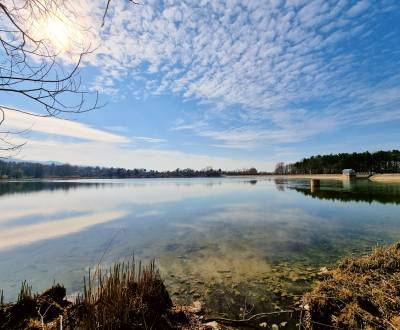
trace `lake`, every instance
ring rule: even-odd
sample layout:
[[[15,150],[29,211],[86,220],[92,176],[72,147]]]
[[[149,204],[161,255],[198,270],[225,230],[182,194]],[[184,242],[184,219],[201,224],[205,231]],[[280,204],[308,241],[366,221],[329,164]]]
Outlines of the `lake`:
[[[231,316],[239,314],[242,308],[264,311],[292,305],[312,284],[320,267],[334,264],[340,257],[366,253],[374,246],[390,243],[400,239],[400,184],[377,184],[364,179],[353,182],[321,181],[321,188],[312,192],[308,180],[287,180],[279,178],[198,178],[190,179],[78,180],[74,181],[0,182],[0,288],[4,289],[6,299],[15,300],[22,281],[27,280],[35,290],[41,290],[56,282],[64,283],[69,293],[74,294],[82,288],[84,275],[99,264],[106,268],[115,261],[129,259],[134,252],[136,258],[145,261],[154,258],[173,298],[179,302],[188,303],[199,298],[205,300],[207,312]]]

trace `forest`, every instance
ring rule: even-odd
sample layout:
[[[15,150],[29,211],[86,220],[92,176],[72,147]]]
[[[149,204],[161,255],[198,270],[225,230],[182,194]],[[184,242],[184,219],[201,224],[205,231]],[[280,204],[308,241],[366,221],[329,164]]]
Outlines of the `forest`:
[[[366,152],[356,153],[344,153],[312,156],[291,164],[277,163],[275,171],[276,174],[340,174],[343,169],[352,169],[357,172],[370,173],[400,173],[400,150],[393,150],[391,151]]]
[[[67,164],[47,164],[31,162],[8,161],[0,161],[0,179],[31,179],[54,178],[141,178],[176,177],[217,177],[222,175],[222,170],[213,170],[210,166],[202,170],[184,169],[177,169],[173,171],[163,171],[147,170],[143,168],[130,169],[109,167],[105,167],[79,166]]]

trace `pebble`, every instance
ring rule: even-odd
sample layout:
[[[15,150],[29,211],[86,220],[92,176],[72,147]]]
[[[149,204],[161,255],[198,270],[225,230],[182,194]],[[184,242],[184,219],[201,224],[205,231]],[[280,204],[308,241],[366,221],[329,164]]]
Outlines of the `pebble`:
[[[205,323],[205,326],[209,329],[213,330],[217,330],[221,329],[219,325],[216,321],[211,322]]]
[[[219,273],[229,273],[232,271],[229,269],[221,269],[216,271]]]
[[[319,271],[318,275],[324,275],[329,273],[328,269],[326,268],[328,267],[321,267]]]
[[[276,304],[274,304],[274,310],[276,311],[278,311],[283,310]]]
[[[194,301],[190,307],[191,312],[192,312],[196,314],[201,312],[202,310],[202,302],[198,301]]]

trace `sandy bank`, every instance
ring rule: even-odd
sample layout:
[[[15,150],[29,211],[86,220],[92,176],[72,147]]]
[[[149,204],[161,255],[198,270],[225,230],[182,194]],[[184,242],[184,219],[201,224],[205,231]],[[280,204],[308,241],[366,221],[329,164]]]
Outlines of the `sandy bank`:
[[[338,180],[343,181],[341,180],[347,179],[345,177],[340,174],[313,174],[311,175],[254,175],[232,176],[226,176],[224,177],[233,178],[241,178],[258,180],[269,179],[296,179],[301,180],[308,179],[329,180]]]
[[[372,181],[379,182],[396,183],[400,183],[400,174],[398,173],[396,174],[376,174],[369,178]]]

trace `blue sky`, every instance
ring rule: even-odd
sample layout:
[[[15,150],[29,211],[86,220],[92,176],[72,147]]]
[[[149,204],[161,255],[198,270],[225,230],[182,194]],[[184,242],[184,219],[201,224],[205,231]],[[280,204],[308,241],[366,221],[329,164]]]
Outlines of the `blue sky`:
[[[8,114],[8,126],[21,128],[33,124],[31,132],[24,138],[29,142],[20,155],[30,160],[52,160],[79,164],[167,169],[210,166],[226,169],[235,169],[254,166],[261,170],[271,170],[277,161],[291,162],[315,154],[399,148],[400,130],[400,2],[393,0],[372,1],[362,0],[307,1],[303,0],[245,1],[168,1],[144,0],[137,6],[127,5],[123,0],[114,0],[104,28],[100,28],[101,8],[97,3],[83,2],[81,23],[92,27],[89,38],[98,48],[87,58],[81,73],[85,88],[99,91],[104,107],[91,113],[65,117],[76,121],[24,118],[18,114]],[[29,103],[3,95],[0,100],[32,112],[41,112]]]

